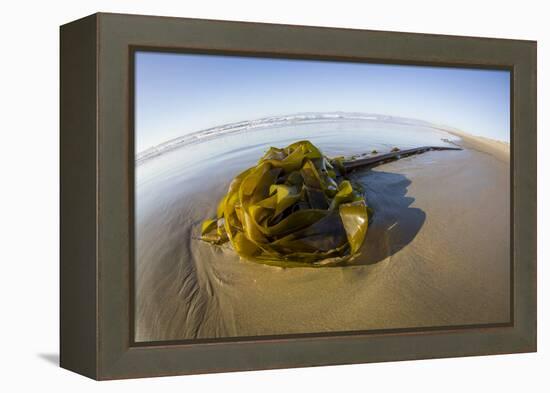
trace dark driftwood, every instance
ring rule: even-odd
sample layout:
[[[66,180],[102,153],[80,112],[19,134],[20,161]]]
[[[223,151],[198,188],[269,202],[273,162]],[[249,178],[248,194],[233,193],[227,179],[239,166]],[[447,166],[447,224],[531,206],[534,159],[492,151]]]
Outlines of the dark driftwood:
[[[404,150],[393,151],[389,153],[353,160],[347,160],[342,163],[347,171],[351,171],[360,168],[371,167],[409,156],[423,153],[429,151],[452,150],[462,150],[461,148],[453,147],[443,147],[426,146]]]

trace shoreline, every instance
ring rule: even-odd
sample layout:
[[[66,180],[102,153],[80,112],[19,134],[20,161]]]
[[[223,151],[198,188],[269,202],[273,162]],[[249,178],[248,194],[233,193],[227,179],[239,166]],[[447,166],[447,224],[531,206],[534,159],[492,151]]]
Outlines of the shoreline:
[[[175,194],[156,188],[157,195],[151,196],[151,207],[162,206],[137,220],[139,248],[136,261],[136,341],[178,340],[185,339],[332,332],[342,331],[465,325],[508,322],[510,316],[509,193],[509,149],[506,144],[453,131],[444,131],[461,138],[462,151],[434,151],[397,160],[366,171],[357,171],[352,177],[365,186],[367,201],[376,211],[360,256],[349,266],[318,268],[280,268],[241,260],[230,247],[215,247],[196,239],[201,218],[213,213],[219,196],[224,194],[228,185],[215,179],[198,178],[193,182],[169,185],[178,190],[201,186],[201,199]]]
[[[450,130],[441,128],[446,132],[452,135],[459,137],[463,142],[461,146],[492,155],[496,158],[502,161],[510,161],[510,143],[480,136],[476,136],[459,130]]]

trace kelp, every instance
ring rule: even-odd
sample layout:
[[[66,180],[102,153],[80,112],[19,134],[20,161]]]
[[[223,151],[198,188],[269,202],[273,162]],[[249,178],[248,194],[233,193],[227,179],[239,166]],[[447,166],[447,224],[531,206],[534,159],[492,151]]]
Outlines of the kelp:
[[[372,211],[367,205],[359,187],[346,178],[342,158],[328,158],[309,141],[300,141],[283,148],[271,147],[256,165],[237,175],[230,184],[227,194],[219,202],[216,218],[204,220],[201,230],[201,240],[220,245],[229,242],[240,257],[258,262],[283,266],[320,266],[343,263],[357,255],[367,233],[369,218]]]

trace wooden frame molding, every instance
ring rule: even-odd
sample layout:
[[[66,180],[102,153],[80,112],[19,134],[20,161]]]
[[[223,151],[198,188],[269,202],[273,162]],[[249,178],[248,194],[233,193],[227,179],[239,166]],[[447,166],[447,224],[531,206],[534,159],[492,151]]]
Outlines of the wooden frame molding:
[[[509,40],[221,21],[98,13],[61,27],[61,122],[60,139],[61,161],[61,207],[60,314],[61,336],[60,361],[62,367],[98,380],[198,373],[295,367],[525,352],[536,351],[537,324],[536,305],[536,41]],[[511,162],[512,316],[510,323],[484,326],[455,326],[421,329],[407,329],[321,334],[239,338],[180,342],[135,343],[133,337],[133,192],[134,173],[133,120],[133,54],[140,49],[167,51],[365,62],[506,69],[512,72]]]

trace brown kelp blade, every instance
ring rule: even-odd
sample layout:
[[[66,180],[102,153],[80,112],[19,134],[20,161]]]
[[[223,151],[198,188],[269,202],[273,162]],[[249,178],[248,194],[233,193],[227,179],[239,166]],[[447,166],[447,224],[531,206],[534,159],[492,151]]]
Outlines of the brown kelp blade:
[[[234,178],[228,191],[219,204],[216,218],[204,220],[200,238],[215,245],[230,242],[233,248],[240,256],[253,261],[284,266],[315,266],[328,260],[341,262],[357,254],[367,232],[370,210],[358,187],[345,178],[344,168],[338,159],[331,159],[323,155],[320,150],[309,141],[300,141],[283,148],[270,148],[254,167],[249,168]]]

